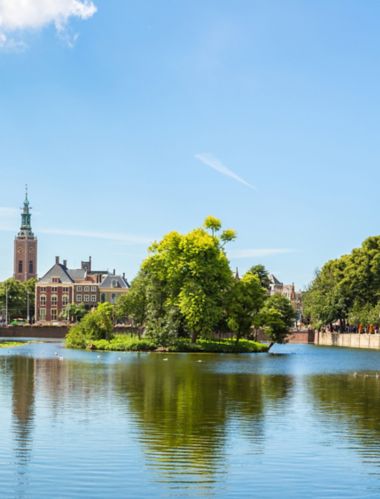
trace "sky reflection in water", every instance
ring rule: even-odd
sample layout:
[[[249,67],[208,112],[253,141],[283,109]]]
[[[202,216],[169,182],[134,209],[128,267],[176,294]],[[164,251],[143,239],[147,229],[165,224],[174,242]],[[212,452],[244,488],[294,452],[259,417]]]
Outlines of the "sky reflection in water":
[[[380,376],[380,352],[289,345],[275,348],[274,355],[231,355],[102,353],[67,351],[58,344],[37,343],[0,352],[0,498],[76,498],[198,496],[279,498],[332,497],[380,497]]]

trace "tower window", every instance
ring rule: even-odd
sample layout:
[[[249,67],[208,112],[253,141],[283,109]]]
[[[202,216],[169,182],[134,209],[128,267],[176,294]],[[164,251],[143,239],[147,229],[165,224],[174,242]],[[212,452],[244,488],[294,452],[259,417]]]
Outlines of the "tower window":
[[[18,265],[18,272],[21,273],[23,272],[23,264],[22,260],[19,260]]]
[[[29,262],[29,273],[32,274],[33,274],[34,270],[33,272],[33,262],[31,259]]]

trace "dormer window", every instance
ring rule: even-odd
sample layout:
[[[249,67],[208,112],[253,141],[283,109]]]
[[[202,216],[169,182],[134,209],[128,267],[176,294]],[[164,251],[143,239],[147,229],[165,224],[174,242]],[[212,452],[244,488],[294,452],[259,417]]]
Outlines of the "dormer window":
[[[52,280],[53,283],[60,283],[61,281],[59,277],[53,277]]]

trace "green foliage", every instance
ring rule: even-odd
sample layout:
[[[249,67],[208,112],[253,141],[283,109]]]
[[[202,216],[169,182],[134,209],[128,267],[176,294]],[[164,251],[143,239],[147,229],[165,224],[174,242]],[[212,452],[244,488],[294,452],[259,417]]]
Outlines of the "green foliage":
[[[237,342],[242,337],[249,335],[252,327],[257,321],[259,312],[266,298],[266,290],[262,287],[258,276],[248,272],[240,279],[236,279],[232,284],[227,303],[227,323],[230,330],[236,334]]]
[[[66,346],[70,348],[86,348],[87,344],[91,341],[104,339],[109,341],[113,336],[113,323],[112,319],[113,315],[113,306],[109,303],[103,303],[83,317],[81,321],[71,327],[66,337]]]
[[[284,342],[295,319],[295,312],[289,300],[285,297],[281,295],[276,294],[268,298],[260,312],[260,317],[259,321],[271,342],[280,343]]]
[[[304,295],[304,308],[306,316],[317,326],[333,323],[339,321],[343,327],[347,320],[364,323],[379,322],[378,310],[377,306],[380,300],[380,236],[368,238],[361,247],[353,250],[350,255],[345,255],[338,259],[327,262],[317,274],[311,285]]]
[[[222,225],[221,220],[213,216],[209,216],[205,219],[204,224],[204,226],[206,229],[211,231],[213,235],[221,229]]]
[[[22,342],[9,341],[11,342],[7,341],[9,342],[0,342],[0,349],[3,348],[12,348],[22,346],[26,344]]]
[[[229,339],[219,341],[203,339],[199,339],[197,343],[193,343],[188,339],[180,338],[173,342],[165,348],[158,342],[148,338],[139,338],[135,336],[125,335],[116,335],[112,340],[102,340],[87,341],[86,347],[96,350],[113,351],[152,351],[181,352],[202,352],[225,353],[242,353],[265,352],[268,348],[267,346],[256,342],[243,339],[237,345],[235,340]]]
[[[248,272],[252,274],[257,276],[259,278],[261,285],[264,289],[269,290],[270,286],[270,281],[269,274],[265,267],[263,265],[259,264],[250,268]]]
[[[18,281],[13,278],[10,278],[0,283],[0,310],[3,315],[5,314],[6,302],[6,294],[8,291],[8,319],[9,321],[15,318],[27,318],[27,309],[28,293],[29,295],[29,306],[30,318],[32,317],[34,312],[35,288],[36,279],[31,279],[27,281],[23,282]]]
[[[130,291],[120,304],[120,311],[133,319],[136,324],[144,325],[147,336],[157,339],[163,345],[168,345],[179,337],[191,337],[194,343],[198,337],[208,337],[213,333],[224,312],[225,295],[231,284],[232,276],[227,258],[222,245],[232,236],[232,232],[225,235],[226,240],[222,241],[215,233],[221,229],[221,222],[213,217],[208,217],[205,222],[205,228],[212,230],[211,234],[201,227],[183,235],[176,232],[169,233],[161,241],[151,245],[149,257],[144,261],[137,277],[133,282]]]
[[[62,313],[62,318],[69,321],[70,322],[77,322],[81,320],[88,312],[88,311],[83,303],[78,305],[73,303],[66,306]]]
[[[153,351],[157,348],[157,344],[151,340],[146,338],[139,338],[135,336],[125,335],[117,335],[109,341],[104,339],[88,342],[87,347],[95,350],[114,351]]]

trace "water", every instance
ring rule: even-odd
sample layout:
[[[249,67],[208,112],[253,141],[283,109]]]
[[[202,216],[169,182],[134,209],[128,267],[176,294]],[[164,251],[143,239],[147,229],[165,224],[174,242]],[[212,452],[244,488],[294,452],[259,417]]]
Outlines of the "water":
[[[380,376],[380,352],[326,348],[298,345],[275,346],[273,354],[235,355],[99,353],[70,351],[55,343],[38,343],[0,351],[0,498],[21,499],[175,497],[326,498],[380,498]]]

